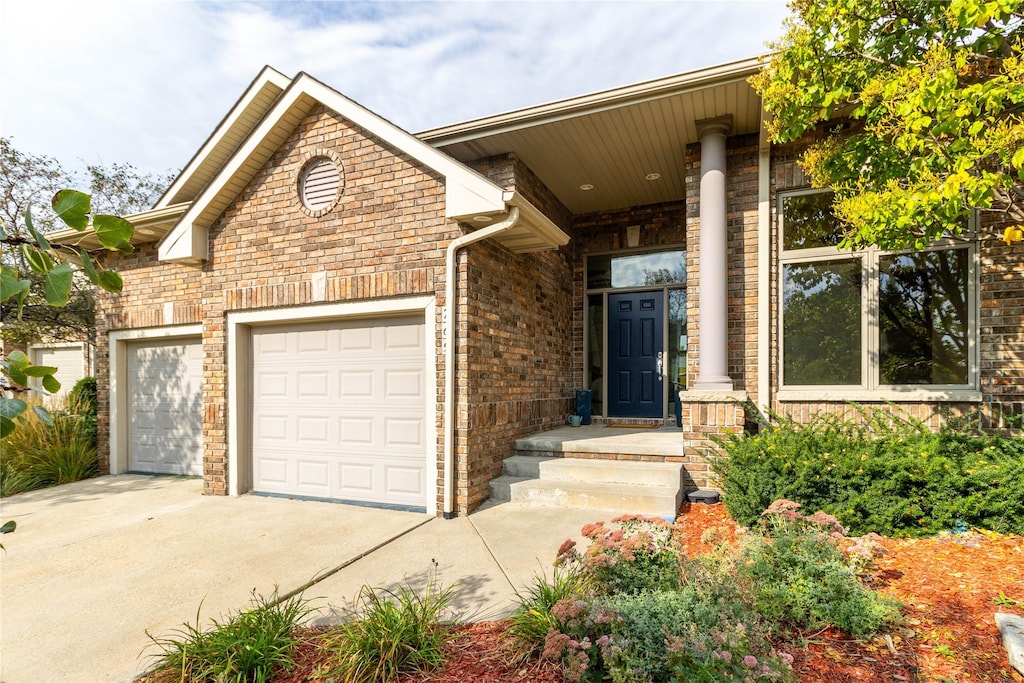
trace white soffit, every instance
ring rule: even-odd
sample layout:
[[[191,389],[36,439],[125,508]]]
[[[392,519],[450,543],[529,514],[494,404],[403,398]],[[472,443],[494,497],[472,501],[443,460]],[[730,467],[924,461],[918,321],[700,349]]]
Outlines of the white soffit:
[[[532,170],[572,213],[581,214],[677,200],[685,196],[685,147],[699,140],[695,122],[728,114],[733,117],[733,134],[755,133],[761,128],[760,98],[746,80],[762,68],[763,58],[754,58],[458,124],[423,132],[417,136],[464,162],[511,152]],[[661,175],[655,181],[645,179],[651,172]],[[593,190],[582,190],[580,185],[593,185]]]

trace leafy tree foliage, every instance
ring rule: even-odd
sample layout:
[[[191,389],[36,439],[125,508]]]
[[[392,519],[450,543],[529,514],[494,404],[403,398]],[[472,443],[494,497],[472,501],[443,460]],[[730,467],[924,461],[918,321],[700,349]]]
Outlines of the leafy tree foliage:
[[[786,35],[770,47],[777,52],[752,82],[773,117],[768,129],[774,142],[790,142],[815,129],[833,127],[804,153],[803,164],[815,186],[835,190],[835,210],[848,229],[842,246],[861,247],[874,244],[886,249],[921,248],[938,237],[962,234],[968,216],[976,209],[996,218],[1008,243],[1024,241],[1024,0],[792,0]]]
[[[0,241],[4,246],[4,253],[15,252],[17,256],[15,263],[26,266],[24,270],[7,263],[0,264],[0,304],[12,303],[12,313],[20,317],[23,306],[30,296],[42,296],[50,307],[61,308],[68,304],[75,275],[69,257],[77,260],[89,281],[110,292],[119,292],[122,287],[121,277],[114,271],[103,268],[85,248],[52,244],[34,225],[30,207],[26,207],[24,217],[24,231],[9,230],[5,222],[0,222]],[[60,389],[55,367],[32,365],[23,351],[15,350],[0,359],[0,438],[9,435],[16,427],[15,419],[28,409],[28,403],[14,395],[30,390],[30,378],[38,379],[46,392],[54,393]],[[69,227],[80,232],[92,227],[104,250],[132,251],[133,225],[122,218],[104,214],[91,215],[90,195],[73,190],[60,190],[52,198],[51,205],[55,215]],[[44,408],[35,405],[34,411],[47,423],[50,418]]]
[[[22,302],[15,298],[5,299],[0,306],[3,323],[2,333],[5,348],[26,348],[31,342],[91,340],[93,335],[93,288],[84,272],[74,270],[66,303],[61,306],[52,306],[45,297],[46,275],[34,270],[21,247],[21,243],[33,241],[25,221],[26,213],[31,207],[34,230],[44,235],[67,226],[50,208],[51,199],[63,188],[88,185],[91,195],[90,208],[93,213],[117,216],[139,212],[152,207],[172,178],[172,174],[144,174],[129,164],[87,165],[83,174],[69,173],[58,160],[47,156],[24,153],[15,148],[10,138],[0,138],[0,217],[5,235],[2,263],[15,269],[18,279],[30,281],[29,294]]]
[[[94,209],[92,196],[78,191],[58,188],[75,180],[54,159],[23,154],[15,150],[8,139],[0,138],[0,193],[4,199],[0,208],[0,241],[4,245],[0,267],[0,298],[5,343],[60,339],[70,331],[78,340],[92,332],[92,285],[117,293],[123,288],[120,274],[102,266],[102,254],[108,250],[131,252],[132,224],[120,217]],[[93,165],[87,169],[96,197],[96,206],[114,212],[135,212],[149,207],[160,194],[167,179],[137,173],[133,167],[123,164],[105,168]],[[0,438],[9,435],[16,427],[16,420],[30,405],[19,396],[32,388],[31,381],[36,380],[46,392],[56,392],[61,386],[54,376],[57,368],[33,365],[22,351],[15,350],[0,357]],[[45,235],[63,227],[83,232],[91,228],[102,248],[91,250],[81,246],[51,243]],[[37,405],[34,409],[43,421],[50,421],[47,412]],[[32,207],[41,205],[50,207],[33,218]]]

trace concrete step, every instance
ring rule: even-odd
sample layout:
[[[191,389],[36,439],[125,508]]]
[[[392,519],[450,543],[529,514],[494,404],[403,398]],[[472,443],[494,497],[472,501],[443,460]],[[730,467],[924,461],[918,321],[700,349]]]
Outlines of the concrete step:
[[[681,502],[681,492],[679,486],[639,486],[632,484],[550,480],[505,475],[491,480],[490,485],[491,498],[500,501],[512,501],[544,507],[563,507],[577,509],[602,510],[655,516],[674,519]]]
[[[684,469],[682,464],[673,463],[629,461],[602,459],[583,459],[567,457],[540,457],[524,455],[516,455],[505,459],[503,465],[504,474],[514,477],[542,479],[548,481],[582,482],[671,487],[681,487]]]
[[[574,453],[613,455],[629,454],[634,455],[682,456],[686,454],[685,441],[681,430],[671,427],[656,429],[628,429],[608,428],[601,425],[593,425],[581,427],[565,427],[520,438],[515,441],[514,450],[522,454],[543,455],[562,455],[569,456]]]

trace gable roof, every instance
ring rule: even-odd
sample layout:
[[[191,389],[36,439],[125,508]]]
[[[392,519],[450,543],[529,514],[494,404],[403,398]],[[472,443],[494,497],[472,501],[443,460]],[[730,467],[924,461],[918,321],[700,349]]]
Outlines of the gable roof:
[[[269,67],[261,73],[157,206],[169,205],[173,202],[191,201],[187,210],[174,227],[161,241],[158,247],[160,260],[194,263],[208,258],[207,231],[296,127],[320,103],[444,177],[445,185],[445,216],[462,222],[470,222],[476,217],[488,217],[485,223],[507,213],[511,205],[524,206],[525,199],[504,190],[466,166],[306,74],[301,72],[278,94],[269,108],[264,108],[274,90],[281,85],[281,75]],[[521,212],[531,218],[504,237],[517,252],[559,247],[570,239],[538,211]],[[248,131],[239,144],[234,144],[243,130]]]
[[[266,65],[196,153],[154,206],[157,209],[194,200],[244,141],[252,130],[273,106],[281,94],[290,85],[290,78]]]

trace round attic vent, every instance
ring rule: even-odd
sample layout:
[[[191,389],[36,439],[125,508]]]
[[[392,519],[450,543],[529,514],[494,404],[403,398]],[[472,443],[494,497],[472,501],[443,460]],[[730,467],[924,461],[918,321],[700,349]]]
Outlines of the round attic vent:
[[[303,206],[315,215],[322,215],[332,209],[339,200],[343,186],[341,167],[340,162],[327,155],[318,155],[311,158],[302,168],[299,178],[299,193]]]

